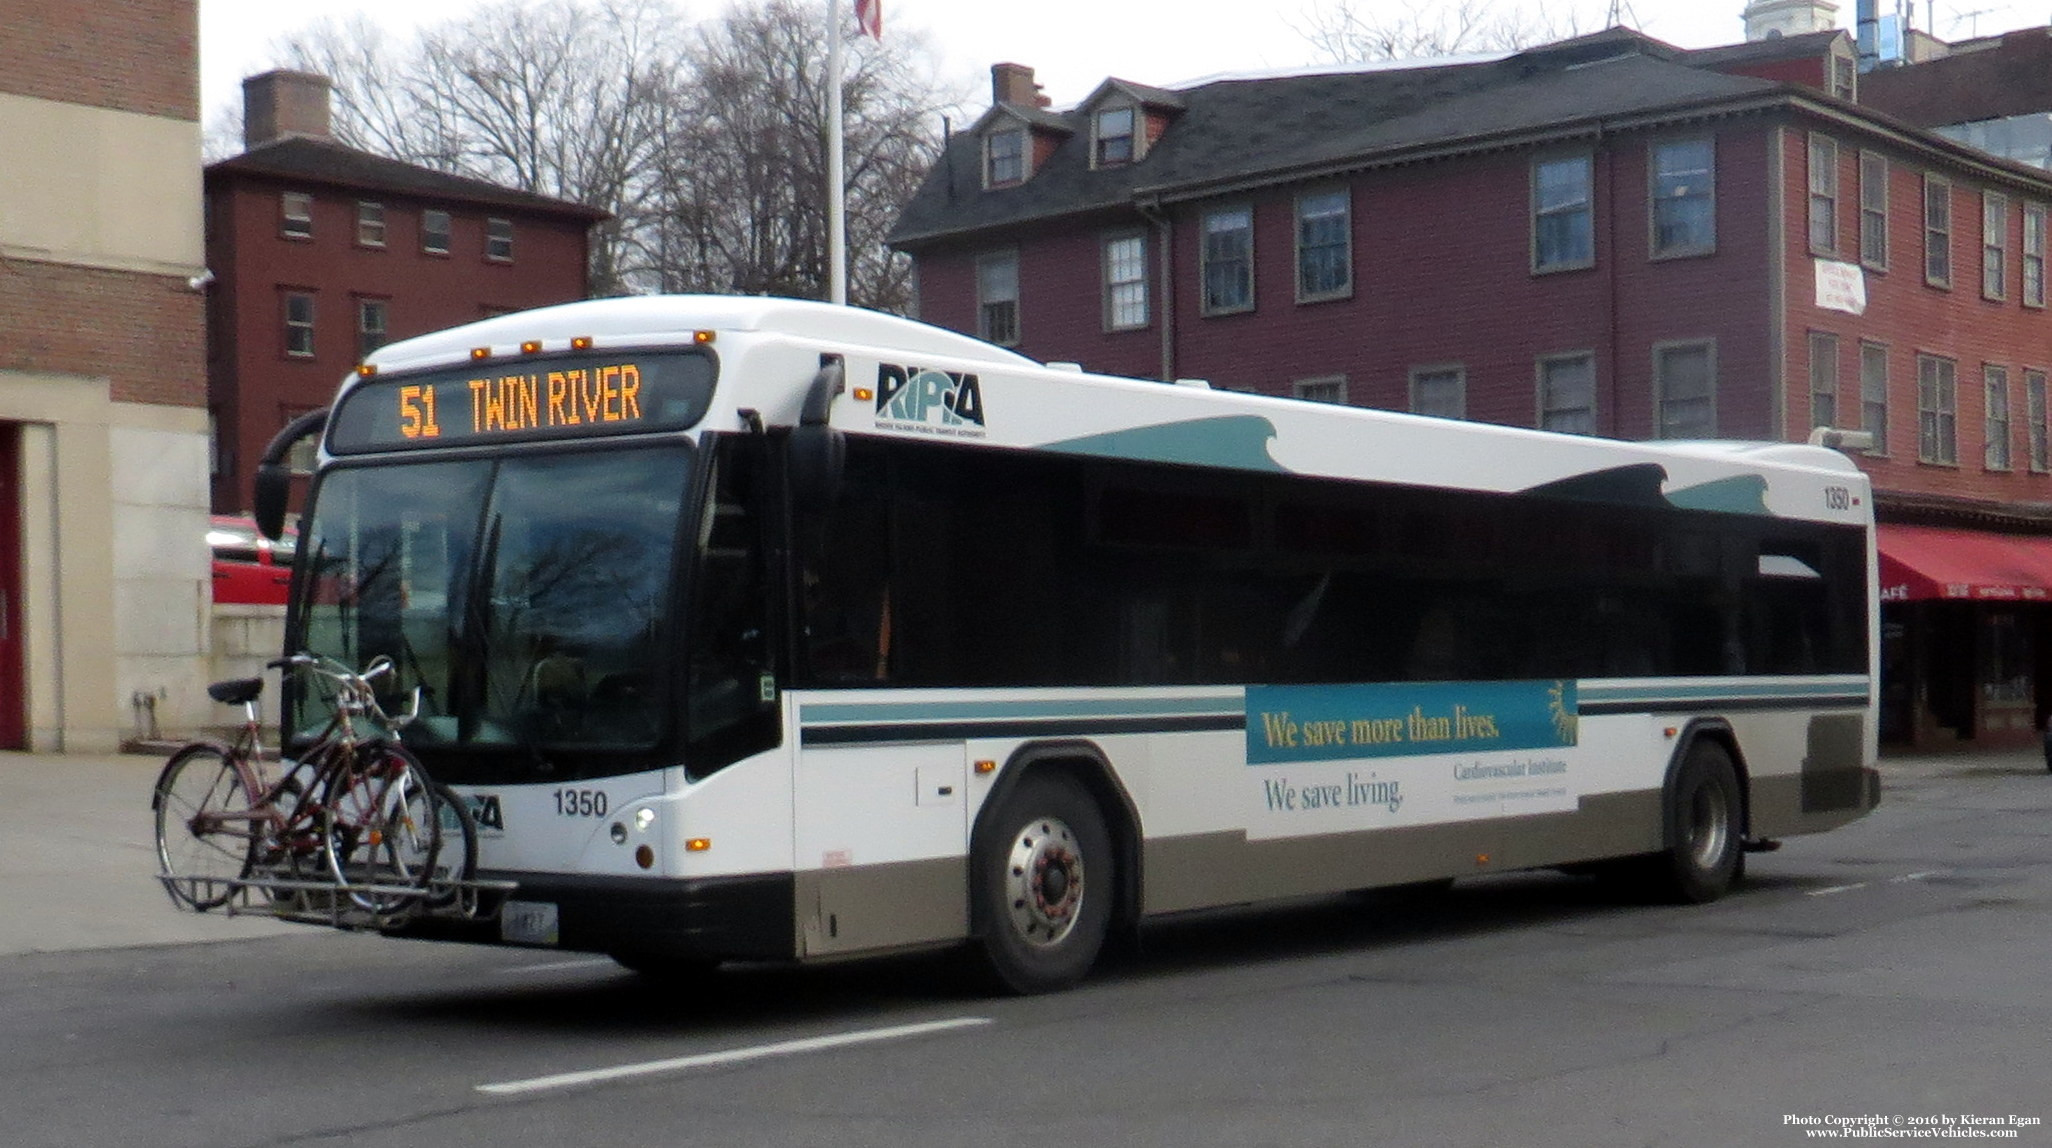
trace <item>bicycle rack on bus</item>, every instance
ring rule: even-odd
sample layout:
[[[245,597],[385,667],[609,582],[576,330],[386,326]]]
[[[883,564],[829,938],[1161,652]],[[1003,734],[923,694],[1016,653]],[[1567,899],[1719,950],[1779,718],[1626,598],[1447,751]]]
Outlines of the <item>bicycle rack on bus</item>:
[[[237,878],[159,875],[158,879],[182,906],[219,901],[202,912],[220,908],[225,915],[268,917],[289,922],[324,925],[345,930],[385,930],[425,918],[485,922],[495,919],[516,882],[504,880],[431,881],[427,886],[308,879],[301,877],[253,873]]]

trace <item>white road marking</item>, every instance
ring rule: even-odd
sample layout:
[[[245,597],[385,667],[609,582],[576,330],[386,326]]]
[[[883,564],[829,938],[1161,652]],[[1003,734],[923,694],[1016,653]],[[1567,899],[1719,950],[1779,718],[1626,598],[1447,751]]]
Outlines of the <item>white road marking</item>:
[[[1948,871],[1940,869],[1936,870],[1914,872],[1890,879],[1892,883],[1903,883],[1922,880],[1943,875]]]
[[[620,1079],[697,1068],[727,1065],[855,1045],[900,1039],[992,1023],[988,1017],[961,1017],[945,1020],[849,1032],[640,1063],[565,1073],[527,1079],[478,1085],[475,1090],[494,1095],[510,1095],[581,1086]]]
[[[617,964],[608,958],[591,958],[503,968],[495,971],[502,975],[522,975],[597,968],[602,967],[618,968]]]
[[[1833,886],[1815,890],[1807,891],[1805,895],[1813,897],[1828,895],[1865,888],[1868,882],[1861,882],[1852,884]]]

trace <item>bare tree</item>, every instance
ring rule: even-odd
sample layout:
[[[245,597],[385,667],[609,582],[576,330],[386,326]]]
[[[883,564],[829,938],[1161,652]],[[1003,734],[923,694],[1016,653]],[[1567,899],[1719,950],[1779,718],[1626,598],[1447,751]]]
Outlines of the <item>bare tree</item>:
[[[824,7],[795,0],[770,0],[758,7],[738,6],[703,27],[688,54],[691,82],[683,87],[668,124],[661,181],[665,215],[651,239],[660,249],[666,288],[827,298],[826,154],[826,30]],[[918,34],[894,29],[887,45],[856,39],[848,42],[842,83],[850,302],[881,309],[903,310],[910,304],[910,262],[885,250],[882,239],[940,151],[939,119],[948,99],[926,79],[936,71],[918,60],[926,45]]]
[[[1504,4],[1496,0],[1457,0],[1421,6],[1394,6],[1374,0],[1332,0],[1307,11],[1304,24],[1295,29],[1321,55],[1334,64],[1413,59],[1465,54],[1513,51],[1631,20],[1630,4],[1621,0],[1549,9],[1546,4]]]

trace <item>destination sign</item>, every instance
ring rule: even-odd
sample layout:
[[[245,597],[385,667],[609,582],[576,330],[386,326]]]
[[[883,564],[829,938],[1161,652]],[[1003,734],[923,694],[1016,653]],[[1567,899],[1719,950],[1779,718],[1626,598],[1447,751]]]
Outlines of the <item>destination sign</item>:
[[[328,449],[337,454],[464,445],[493,441],[524,441],[682,429],[695,425],[709,407],[716,369],[714,358],[700,351],[626,356],[582,355],[527,359],[447,371],[362,381],[343,396],[329,422]]]

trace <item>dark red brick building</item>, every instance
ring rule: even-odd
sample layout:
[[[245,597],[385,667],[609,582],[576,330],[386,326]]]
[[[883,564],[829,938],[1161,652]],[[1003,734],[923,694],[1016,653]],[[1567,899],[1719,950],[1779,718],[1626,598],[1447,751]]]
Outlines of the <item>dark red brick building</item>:
[[[1904,744],[2028,742],[2052,706],[2052,609],[2020,604],[2052,596],[2052,540],[2020,505],[2052,504],[2045,258],[2052,177],[1858,105],[1851,38],[1833,31],[1689,52],[1620,28],[1495,59],[1209,82],[1172,92],[1112,79],[1065,114],[1044,108],[1025,68],[998,65],[992,110],[953,142],[899,221],[891,242],[914,257],[923,319],[1107,374],[1205,378],[1219,386],[1622,438],[1710,437],[1797,441],[1824,427],[1870,431],[1874,447],[1856,456],[1876,484],[1884,556],[1883,737]],[[1985,542],[2023,545],[2042,573],[1951,561]]]
[[[338,144],[329,135],[329,82],[320,76],[280,71],[245,80],[247,151],[205,168],[208,266],[214,276],[208,299],[208,401],[216,432],[211,501],[216,513],[237,513],[247,506],[254,463],[267,443],[293,416],[328,405],[342,379],[369,350],[387,342],[497,314],[586,297],[589,227],[607,216],[603,211],[370,155]]]

